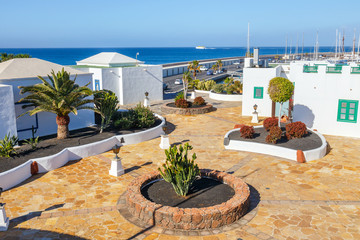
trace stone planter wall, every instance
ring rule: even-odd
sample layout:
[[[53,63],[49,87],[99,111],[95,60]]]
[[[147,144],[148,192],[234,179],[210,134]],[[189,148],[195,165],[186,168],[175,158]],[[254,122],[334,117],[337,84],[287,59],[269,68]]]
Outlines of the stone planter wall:
[[[179,108],[168,106],[169,103],[162,105],[161,108],[162,113],[169,114],[191,115],[202,114],[210,112],[213,110],[213,106],[211,104],[203,105],[205,106],[200,106],[197,108]]]
[[[229,200],[219,205],[205,208],[181,208],[165,206],[147,200],[141,193],[141,187],[161,177],[157,172],[150,173],[134,180],[128,187],[126,194],[126,206],[130,213],[141,221],[147,224],[155,225],[170,229],[196,230],[217,228],[234,222],[241,218],[246,213],[249,206],[249,201],[250,191],[248,185],[240,179],[224,172],[212,170],[201,170],[201,176],[209,177],[218,180],[231,186],[235,191],[235,195]]]

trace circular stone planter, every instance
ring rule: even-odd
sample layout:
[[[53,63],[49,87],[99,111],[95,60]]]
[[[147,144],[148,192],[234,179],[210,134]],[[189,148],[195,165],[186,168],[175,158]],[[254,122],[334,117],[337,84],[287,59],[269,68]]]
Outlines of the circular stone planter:
[[[158,172],[155,172],[148,174],[136,179],[129,185],[125,196],[126,200],[126,206],[129,212],[135,217],[146,224],[155,225],[170,229],[195,230],[216,228],[233,223],[242,217],[247,212],[249,205],[249,201],[250,191],[248,185],[240,179],[224,172],[213,170],[203,170],[201,172],[201,176],[211,178],[227,184],[234,189],[235,193],[233,197],[227,201],[218,205],[202,208],[183,208],[164,206],[147,200],[141,193],[141,188],[151,182],[161,178]]]
[[[213,107],[211,104],[207,104],[202,106],[197,107],[185,108],[179,108],[171,106],[169,106],[173,103],[168,103],[161,106],[161,111],[166,114],[171,114],[190,115],[202,114],[207,113],[213,111]]]
[[[212,99],[222,101],[242,101],[243,95],[241,94],[221,94],[213,92],[210,92],[209,94],[209,98]]]

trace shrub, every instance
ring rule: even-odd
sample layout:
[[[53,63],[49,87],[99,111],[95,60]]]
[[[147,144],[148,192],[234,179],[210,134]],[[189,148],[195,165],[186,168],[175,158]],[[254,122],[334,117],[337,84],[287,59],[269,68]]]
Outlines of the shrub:
[[[122,129],[127,130],[125,129],[136,128],[145,128],[153,126],[155,122],[155,117],[152,111],[147,107],[141,106],[143,105],[139,104],[136,107],[127,111],[121,112],[116,112],[113,116],[113,124],[115,128]]]
[[[133,125],[133,121],[130,120],[130,119],[126,117],[122,117],[122,118],[115,120],[114,123],[113,123],[116,128],[125,130],[130,129],[131,129]]]
[[[233,94],[234,89],[233,85],[228,85],[230,86],[227,86],[223,89],[225,90],[227,94]]]
[[[303,122],[297,121],[299,122],[296,122],[290,123],[286,125],[286,135],[287,139],[297,138],[301,138],[307,134],[308,134],[306,126]]]
[[[135,127],[138,128],[144,128],[151,127],[155,122],[155,118],[154,114],[150,109],[150,108],[143,106],[139,103],[136,107],[131,110],[134,112],[130,113],[135,115]]]
[[[222,93],[224,90],[225,86],[222,84],[217,84],[213,86],[212,90],[217,93]]]
[[[32,127],[32,138],[28,139],[29,140],[24,140],[25,143],[30,145],[33,150],[36,149],[37,146],[39,141],[39,136],[35,138],[35,132],[36,134],[37,130],[36,131],[33,125]]]
[[[16,152],[14,148],[14,146],[16,146],[18,142],[18,138],[15,136],[11,136],[10,138],[10,133],[6,134],[8,135],[5,135],[4,139],[0,140],[0,156],[3,157],[10,157],[10,155],[15,154],[16,154]]]
[[[281,140],[282,135],[282,131],[280,127],[276,126],[271,126],[273,127],[270,127],[269,135],[266,137],[266,141],[267,143],[271,143],[276,144],[276,143],[280,138]]]
[[[176,96],[174,100],[175,102],[180,99],[184,99],[184,92],[182,91],[180,92],[176,95]]]
[[[101,116],[101,120],[100,133],[102,133],[104,129],[108,127],[110,125],[111,119],[114,113],[119,109],[118,104],[119,102],[117,97],[114,92],[113,92],[109,90],[103,90],[99,91],[95,91],[94,94],[94,103],[96,112],[100,114]]]
[[[163,165],[163,171],[158,167],[159,172],[165,181],[171,183],[176,193],[181,196],[186,196],[191,186],[196,179],[200,175],[200,171],[198,166],[195,162],[196,156],[195,152],[192,156],[192,160],[188,159],[188,150],[192,150],[192,145],[191,147],[187,142],[184,146],[180,145],[179,149],[175,146],[169,148],[169,150],[165,150],[166,157],[166,161]]]
[[[216,84],[217,83],[213,80],[209,80],[205,82],[205,89],[203,90],[210,91]]]
[[[243,84],[239,81],[234,81],[233,85],[232,85],[235,92],[239,94],[241,94],[243,91]]]
[[[194,105],[199,106],[205,105],[205,100],[200,96],[195,98],[193,103]]]
[[[246,138],[250,139],[254,137],[253,136],[255,132],[253,126],[249,126],[245,125],[246,126],[241,127],[240,132],[242,138]]]
[[[184,99],[179,99],[175,101],[175,106],[179,108],[187,108],[189,107],[189,103]]]
[[[270,118],[266,118],[263,123],[263,127],[267,130],[265,131],[269,131],[271,127],[276,126],[278,126],[278,118],[274,117],[268,117]]]
[[[196,85],[196,89],[201,90],[206,90],[205,83],[205,81],[199,81]]]

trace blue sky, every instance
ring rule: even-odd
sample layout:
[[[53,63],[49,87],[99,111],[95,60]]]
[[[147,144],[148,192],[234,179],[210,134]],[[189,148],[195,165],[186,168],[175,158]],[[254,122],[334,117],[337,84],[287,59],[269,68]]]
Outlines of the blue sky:
[[[321,46],[334,46],[336,29],[344,30],[346,38],[345,45],[351,45],[355,27],[357,39],[360,32],[360,22],[359,15],[360,0],[339,1],[307,0],[299,1],[261,0],[255,1],[227,0],[220,1],[186,0],[179,1],[169,0],[75,0],[0,0],[1,17],[0,26],[0,48],[63,47],[191,47],[199,45],[212,46],[246,46],[247,32],[247,25],[250,21],[251,41],[251,46],[284,46],[287,35],[292,46],[296,45],[297,35],[301,44],[303,32],[306,46],[314,46],[316,37],[316,31],[319,31],[319,42]]]

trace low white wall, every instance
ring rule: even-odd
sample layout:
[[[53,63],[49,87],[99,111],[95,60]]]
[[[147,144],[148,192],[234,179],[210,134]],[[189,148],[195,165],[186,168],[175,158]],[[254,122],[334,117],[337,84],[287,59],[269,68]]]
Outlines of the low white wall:
[[[241,94],[219,94],[214,92],[210,92],[209,94],[209,98],[212,99],[222,101],[242,101],[243,97],[243,95]]]
[[[198,93],[210,94],[210,91],[200,90],[195,89],[195,92]]]
[[[243,151],[258,153],[276,156],[292,160],[297,161],[297,150],[282,147],[274,145],[245,141],[237,140],[230,140],[228,145],[225,145],[225,149]],[[319,133],[312,131],[312,133],[316,134],[321,138],[322,144],[319,148],[314,149],[305,151],[303,151],[306,161],[311,161],[319,159],[326,155],[327,143],[324,137]],[[226,133],[225,138],[228,138],[230,133],[241,130],[238,128],[230,131]],[[263,126],[256,126],[253,128],[259,128]],[[310,130],[312,129],[307,129]]]
[[[9,189],[19,184],[31,176],[30,170],[30,166],[33,161],[37,161],[39,168],[39,172],[42,173],[50,171],[65,165],[68,161],[81,159],[87,157],[100,154],[110,150],[115,144],[124,145],[134,144],[149,140],[160,136],[163,132],[162,127],[165,123],[165,119],[161,116],[156,114],[154,115],[163,121],[160,125],[142,132],[115,136],[98,142],[67,148],[56,154],[49,156],[30,160],[23,164],[0,174],[0,186],[5,190]],[[124,138],[125,144],[120,143],[121,138]]]
[[[0,139],[3,139],[6,135],[10,133],[11,136],[17,136],[16,117],[15,112],[14,101],[13,90],[11,85],[6,85],[0,84]]]

